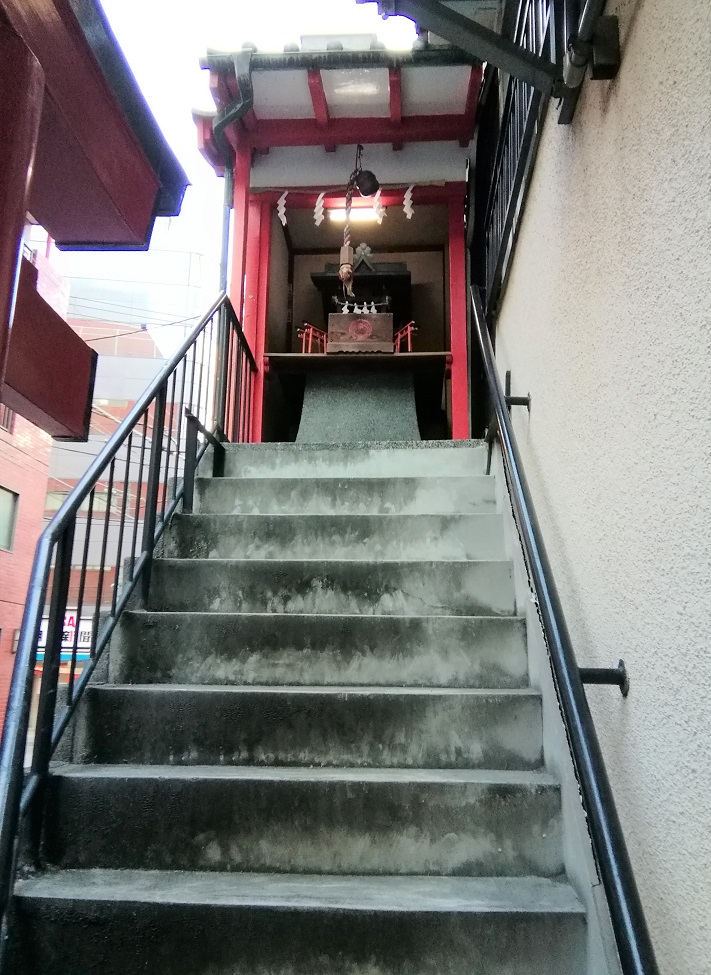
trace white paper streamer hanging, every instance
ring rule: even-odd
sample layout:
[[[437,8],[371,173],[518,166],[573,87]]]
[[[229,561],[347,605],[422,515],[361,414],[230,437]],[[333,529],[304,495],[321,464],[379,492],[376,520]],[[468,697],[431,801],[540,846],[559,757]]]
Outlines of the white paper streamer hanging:
[[[412,202],[412,198],[414,187],[414,183],[407,188],[407,189],[404,195],[403,204],[403,208],[406,218],[410,220],[414,214],[414,210]]]
[[[277,202],[277,216],[283,226],[286,226],[287,222],[286,211],[286,199],[288,195],[288,190],[282,194]]]
[[[384,206],[380,203],[381,197],[381,190],[379,187],[374,197],[372,207],[378,223],[381,224],[386,211]]]
[[[314,222],[318,228],[325,218],[324,211],[324,204],[325,192],[321,192],[317,199],[314,210]]]

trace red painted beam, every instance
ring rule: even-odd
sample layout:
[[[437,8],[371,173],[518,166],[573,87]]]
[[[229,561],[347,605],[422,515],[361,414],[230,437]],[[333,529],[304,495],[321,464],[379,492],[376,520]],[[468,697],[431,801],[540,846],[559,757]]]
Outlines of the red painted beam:
[[[215,171],[220,176],[224,175],[224,160],[218,150],[213,138],[212,123],[212,117],[193,114],[193,119],[196,125],[198,148],[201,154]]]
[[[390,112],[390,119],[393,125],[400,126],[402,119],[402,79],[400,67],[391,67],[389,70],[389,90]],[[403,146],[403,141],[393,142],[393,149],[397,151],[401,150]]]
[[[413,192],[413,205],[446,204],[453,202],[462,206],[467,188],[465,182],[449,182],[442,184],[415,186]],[[313,209],[321,189],[315,187],[289,189],[288,209]],[[381,194],[381,202],[383,206],[402,206],[405,187],[398,189],[383,188]],[[324,203],[325,209],[342,209],[346,206],[342,188],[335,188],[326,192]],[[367,208],[372,206],[372,199],[355,196],[352,201],[352,208]],[[258,194],[262,199],[267,200],[272,204],[276,203],[282,191],[264,191]]]
[[[23,229],[27,211],[31,178],[39,132],[44,86],[44,77],[41,67],[29,49],[17,34],[0,21],[0,213],[3,217],[0,221],[0,385],[5,370],[20,262]]]
[[[242,118],[242,123],[246,131],[249,132],[255,131],[258,125],[258,119],[253,109],[249,109]]]
[[[211,71],[209,77],[209,86],[211,94],[217,108],[221,109],[227,106],[231,102],[230,94],[226,78],[221,74]]]
[[[467,134],[460,142],[461,147],[466,148],[473,135],[476,115],[483,79],[483,69],[481,65],[471,67],[464,117],[465,119],[465,130]]]
[[[319,69],[309,69],[307,73],[308,84],[311,96],[313,108],[317,123],[322,127],[328,126],[330,119],[327,101],[323,84],[322,76]]]
[[[331,118],[328,127],[328,141],[338,145],[408,142],[458,141],[468,137],[465,117],[461,115],[437,115],[433,116],[404,116],[398,125],[389,118]],[[324,127],[315,119],[260,119],[256,130],[249,135],[254,149],[295,146],[316,146],[324,144]]]
[[[307,73],[307,78],[314,112],[317,124],[322,128],[329,128],[330,122],[330,116],[321,73],[320,69],[309,69]],[[333,152],[336,150],[336,143],[330,141],[325,144],[326,151]]]
[[[16,313],[10,338],[5,381],[1,389],[2,402],[54,437],[73,440],[87,440],[97,355],[50,306],[36,291],[37,269],[23,258],[17,297]]]

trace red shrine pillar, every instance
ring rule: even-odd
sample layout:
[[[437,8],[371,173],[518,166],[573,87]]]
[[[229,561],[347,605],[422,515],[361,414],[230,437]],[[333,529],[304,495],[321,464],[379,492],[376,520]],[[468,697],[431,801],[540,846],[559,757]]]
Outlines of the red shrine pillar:
[[[452,356],[451,375],[452,432],[452,439],[468,439],[470,435],[468,376],[467,310],[464,213],[462,200],[452,200],[449,204],[449,272],[450,340],[450,348]]]
[[[249,210],[249,197],[251,162],[251,149],[242,143],[236,148],[233,176],[233,221],[232,234],[233,240],[231,273],[229,295],[238,318],[242,321],[243,309],[244,282],[246,267],[247,241]]]
[[[246,257],[246,276],[245,281],[243,327],[245,336],[253,352],[259,370],[253,379],[250,442],[261,442],[264,381],[264,359],[271,236],[271,207],[268,201],[255,194],[250,197]]]
[[[0,213],[2,217],[0,224],[0,387],[4,376],[19,273],[23,232],[38,136],[44,90],[44,74],[39,63],[20,37],[4,22],[0,20]]]

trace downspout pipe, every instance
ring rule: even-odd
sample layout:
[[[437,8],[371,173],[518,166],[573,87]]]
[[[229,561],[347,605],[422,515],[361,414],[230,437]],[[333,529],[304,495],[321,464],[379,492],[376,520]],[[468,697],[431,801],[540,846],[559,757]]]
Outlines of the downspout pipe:
[[[220,292],[227,292],[228,261],[230,226],[230,212],[232,208],[233,183],[234,179],[234,154],[225,134],[227,127],[241,119],[253,106],[253,88],[251,78],[251,49],[234,55],[235,76],[237,81],[238,95],[234,102],[222,110],[215,116],[212,127],[214,141],[225,161],[225,178],[219,288]]]

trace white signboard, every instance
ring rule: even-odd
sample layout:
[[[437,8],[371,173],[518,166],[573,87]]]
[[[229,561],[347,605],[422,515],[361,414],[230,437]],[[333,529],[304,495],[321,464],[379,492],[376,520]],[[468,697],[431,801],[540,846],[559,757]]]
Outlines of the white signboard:
[[[85,652],[79,656],[86,657],[91,647],[93,619],[82,617],[79,621],[79,630],[77,638],[77,650]],[[76,611],[69,610],[65,613],[62,643],[62,650],[73,650],[77,624]],[[44,617],[41,624],[38,647],[41,651],[45,648],[47,636],[48,618]],[[66,655],[62,654],[63,660]]]

